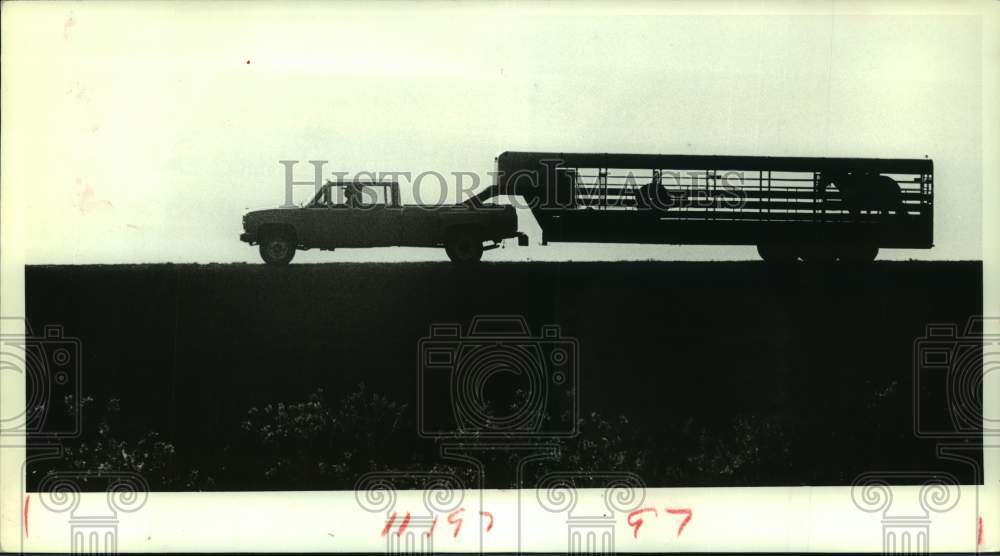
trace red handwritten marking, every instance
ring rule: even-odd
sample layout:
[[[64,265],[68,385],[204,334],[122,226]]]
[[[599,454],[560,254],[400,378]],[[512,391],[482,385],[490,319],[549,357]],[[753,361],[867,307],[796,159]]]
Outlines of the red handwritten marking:
[[[386,536],[391,529],[394,522],[396,518],[396,512],[393,512],[390,517],[388,521],[382,531],[381,536]]]
[[[25,499],[23,515],[24,527],[24,531],[25,537],[29,537],[28,518],[28,513],[30,505],[30,494],[27,494]],[[981,525],[981,518],[980,520],[980,527]]]
[[[982,516],[978,516],[978,526],[977,545],[983,545],[983,521]]]
[[[681,533],[692,518],[692,510],[688,508],[679,509],[675,509],[667,508],[665,512],[676,515],[686,515],[685,519],[682,522],[679,527],[677,533],[678,538]]]
[[[481,511],[480,514],[481,516],[485,516],[489,518],[489,522],[487,526],[486,527],[485,531],[488,532],[492,529],[494,522],[494,517],[492,513],[491,512]]]
[[[447,519],[449,524],[456,525],[456,520],[452,519],[458,514],[465,511],[464,508],[459,508],[461,509],[455,511],[450,514]],[[462,525],[462,519],[457,517],[457,525],[455,529],[453,534],[453,538],[457,538],[460,529]]]
[[[438,517],[434,516],[431,527],[430,527],[429,531],[428,531],[423,534],[427,536],[427,537],[431,537],[436,526],[437,521]]]
[[[639,528],[643,525],[644,521],[641,517],[636,517],[646,512],[653,512],[655,517],[659,517],[656,508],[642,508],[634,511],[628,514],[627,521],[628,525],[634,528],[634,538],[637,538]],[[632,518],[636,518],[634,522]]]
[[[647,507],[634,510],[627,515],[627,525],[633,528],[633,537],[638,538],[639,531],[646,521],[641,514],[652,512],[655,519],[659,517],[658,510],[654,507]],[[680,536],[693,517],[693,510],[689,508],[664,508],[664,513],[683,516],[677,529],[676,536]],[[447,519],[448,523],[454,526],[452,538],[458,538],[464,521],[460,514],[466,511],[464,507],[448,514]],[[481,525],[484,517],[488,520],[485,526],[485,532],[490,532],[495,524],[495,517],[493,513],[488,511],[479,511]],[[395,524],[399,512],[392,512],[382,529],[381,536],[387,536]],[[400,524],[396,534],[400,537],[407,530],[412,518],[411,512],[407,511]],[[31,495],[27,495],[24,504],[24,529],[26,538],[28,534],[28,514]],[[983,520],[981,514],[978,518],[978,544],[983,545]],[[433,535],[439,516],[434,514],[430,529],[422,534],[429,537]]]
[[[402,522],[398,531],[397,532],[397,536],[401,536],[407,527],[410,521],[411,516],[410,512],[406,512],[406,514]]]

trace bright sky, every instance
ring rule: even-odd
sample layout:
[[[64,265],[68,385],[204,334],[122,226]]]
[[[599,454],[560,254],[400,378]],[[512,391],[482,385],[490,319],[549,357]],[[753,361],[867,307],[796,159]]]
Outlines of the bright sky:
[[[865,14],[872,4],[811,4],[790,15],[679,15],[732,10],[748,4],[643,4],[580,8],[568,3],[535,7],[519,4],[330,4],[68,3],[4,3],[2,23],[2,166],[5,203],[14,202],[29,233],[24,255],[27,263],[207,262],[260,261],[255,249],[237,241],[243,210],[278,205],[284,201],[284,169],[278,160],[301,160],[295,178],[310,178],[309,159],[329,160],[327,171],[477,172],[485,177],[503,150],[933,158],[936,171],[936,249],[886,252],[882,258],[980,259],[982,255],[982,23],[979,15]],[[514,247],[486,254],[486,260],[757,258],[752,248],[719,247],[560,245]],[[300,253],[295,261],[446,259],[440,250],[382,249]],[[526,212],[521,227],[537,239],[537,227]],[[772,12],[784,5],[751,4],[752,12]],[[296,201],[312,193],[299,187]]]

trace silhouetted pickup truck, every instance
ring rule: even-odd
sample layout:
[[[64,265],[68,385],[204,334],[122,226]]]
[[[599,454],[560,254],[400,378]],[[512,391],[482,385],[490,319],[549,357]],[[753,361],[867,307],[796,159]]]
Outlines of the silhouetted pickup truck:
[[[475,198],[463,204],[438,206],[401,205],[397,182],[327,182],[306,206],[252,211],[243,216],[243,232],[239,239],[252,245],[258,244],[262,260],[271,265],[285,265],[293,259],[296,250],[397,246],[420,247],[443,247],[451,260],[457,263],[471,263],[480,261],[483,251],[498,247],[503,239],[518,237],[520,245],[527,245],[527,236],[517,231],[517,218],[513,207],[484,203]]]

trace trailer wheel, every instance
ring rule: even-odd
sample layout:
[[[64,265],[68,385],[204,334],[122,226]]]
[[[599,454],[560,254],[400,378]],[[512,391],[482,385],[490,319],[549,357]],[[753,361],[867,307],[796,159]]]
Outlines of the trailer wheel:
[[[296,247],[295,242],[288,234],[277,232],[272,232],[265,235],[260,242],[259,251],[261,256],[266,264],[279,266],[286,265],[294,258]]]
[[[870,263],[876,260],[879,250],[878,246],[861,244],[862,245],[851,245],[843,246],[840,251],[839,258],[842,262],[853,263]]]
[[[484,250],[482,240],[474,236],[460,236],[452,239],[447,242],[445,246],[446,253],[451,261],[458,264],[466,264],[480,262]]]
[[[757,250],[759,255],[765,262],[775,264],[790,264],[795,262],[798,258],[796,252],[790,245],[777,243],[763,243],[757,245]]]

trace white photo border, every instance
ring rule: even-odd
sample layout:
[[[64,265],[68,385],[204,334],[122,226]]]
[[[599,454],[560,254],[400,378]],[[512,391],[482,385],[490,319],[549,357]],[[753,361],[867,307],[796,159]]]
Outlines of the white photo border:
[[[648,517],[637,537],[623,514],[613,524],[617,552],[773,551],[778,552],[882,552],[885,527],[894,517],[885,511],[862,512],[852,499],[852,487],[648,488],[644,505],[661,509],[659,517]],[[359,509],[353,491],[334,492],[151,492],[139,511],[118,511],[114,517],[118,552],[223,551],[386,552],[387,535],[382,534],[388,515]],[[463,506],[471,512],[488,509],[495,517],[495,529],[487,536],[471,535],[457,539],[442,533],[435,537],[434,552],[566,552],[569,521],[565,514],[548,511],[538,503],[539,493],[533,490],[509,491],[465,491]],[[0,550],[15,552],[69,552],[72,514],[51,510],[61,503],[50,494],[25,492],[24,436],[6,435],[0,453]],[[1000,551],[1000,517],[984,510],[1000,507],[1000,439],[986,436],[983,454],[983,485],[960,485],[954,507],[932,516],[931,550],[935,552]],[[0,231],[0,316],[24,316],[24,262],[32,231],[24,216],[30,203],[30,169],[18,165],[17,135],[26,131],[3,125]],[[983,15],[983,184],[984,215],[1000,215],[1000,165],[994,154],[1000,152],[1000,76],[1000,18],[995,3],[961,4],[953,7],[937,4],[878,3],[879,12],[971,12]],[[984,315],[1000,312],[999,228],[994,218],[983,218]],[[599,490],[579,489],[576,510],[580,515],[607,517],[604,497]],[[24,406],[25,384],[0,375],[0,401],[10,409]],[[1000,404],[1000,376],[995,373],[984,376],[984,413],[995,414]],[[398,491],[395,507],[401,512],[422,506],[425,491]],[[766,3],[753,5],[755,13],[816,9],[796,3]],[[79,508],[106,506],[109,498],[100,492],[79,495]],[[670,10],[713,13],[737,8],[677,3]],[[666,508],[690,508],[692,517],[681,534],[678,530],[678,515],[663,513]],[[897,500],[920,498],[921,486],[891,488]],[[3,334],[24,334],[10,321],[5,321]],[[850,4],[846,8],[867,12],[872,4]],[[25,532],[25,512],[30,513],[30,532]]]

